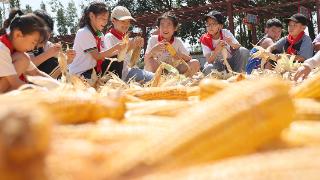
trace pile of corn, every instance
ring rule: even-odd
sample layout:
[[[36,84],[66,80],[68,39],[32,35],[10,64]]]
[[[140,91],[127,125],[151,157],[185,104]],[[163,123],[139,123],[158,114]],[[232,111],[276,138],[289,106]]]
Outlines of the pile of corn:
[[[201,77],[191,78],[159,74],[152,82],[144,87],[136,83],[125,83],[111,75],[106,84],[93,89],[89,84],[76,77],[69,76],[66,83],[48,81],[41,79],[33,79],[33,83],[42,85],[48,88],[27,87],[0,96],[0,179],[43,179],[62,180],[113,179],[263,179],[320,179],[320,73],[298,85],[276,78],[251,79],[240,74],[234,76],[227,81],[210,78],[206,78],[200,81]]]

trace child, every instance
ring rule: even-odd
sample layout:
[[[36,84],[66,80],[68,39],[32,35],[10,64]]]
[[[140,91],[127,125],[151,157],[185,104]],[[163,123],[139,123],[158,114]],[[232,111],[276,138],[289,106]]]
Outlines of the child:
[[[198,60],[192,58],[189,52],[185,46],[180,38],[174,37],[177,33],[178,27],[178,21],[175,15],[169,12],[167,12],[157,19],[157,25],[159,28],[159,35],[152,35],[149,40],[148,43],[145,56],[145,69],[148,71],[155,72],[159,66],[161,61],[171,64],[178,59],[181,59],[187,63],[190,68],[190,75],[197,73],[200,69],[200,64]],[[177,53],[175,57],[172,57],[166,49],[166,44],[170,43],[176,51]],[[184,64],[180,64],[177,68],[181,74],[186,73],[188,69]]]
[[[269,19],[266,24],[265,32],[266,34],[257,44],[257,46],[259,46],[265,49],[266,49],[271,46],[280,39],[283,27],[281,21],[275,18],[271,19]],[[246,71],[249,75],[254,70],[252,69],[257,69],[261,67],[261,59],[257,58],[253,58],[253,59],[250,58],[246,67]],[[255,48],[253,48],[250,53],[251,55],[257,52],[259,50]]]
[[[32,14],[28,14],[21,16],[14,16],[15,18],[11,21],[10,26],[9,33],[1,36],[0,39],[0,93],[6,92],[17,88],[26,83],[23,75],[38,75],[48,77],[46,74],[38,70],[35,66],[30,60],[30,58],[25,52],[31,51],[36,47],[38,43],[46,39],[47,34],[47,30],[45,24],[41,19],[36,16]]]
[[[105,46],[103,39],[103,33],[101,32],[107,24],[109,16],[108,8],[106,4],[102,2],[92,2],[89,6],[85,8],[83,15],[80,21],[80,28],[77,33],[74,42],[74,49],[76,52],[76,56],[73,61],[69,66],[69,70],[71,74],[75,74],[80,75],[87,79],[90,79],[94,69],[99,74],[104,74],[108,66],[109,61],[105,61],[105,57],[112,57],[118,54],[121,49],[125,48],[124,44],[118,43],[108,50],[104,50]],[[111,67],[110,71],[114,71],[113,67]]]
[[[205,21],[206,25],[207,33],[203,35],[200,40],[203,52],[203,56],[204,55],[207,61],[204,68],[203,73],[206,75],[210,74],[214,69],[221,71],[226,70],[225,66],[223,63],[222,48],[226,48],[228,52],[228,61],[233,71],[237,72],[241,72],[244,64],[249,57],[249,52],[247,49],[242,47],[229,30],[223,28],[225,20],[224,16],[220,12],[216,11],[210,11],[205,17]]]
[[[61,51],[61,44],[57,43],[58,44],[54,44],[47,40],[47,41],[42,44],[39,45],[38,48],[30,53],[31,59],[34,64],[38,67],[38,69],[48,74],[52,77],[56,79],[61,76],[61,70],[60,70],[57,57],[59,52]],[[54,22],[52,18],[44,11],[40,10],[36,10],[34,14],[44,20],[49,30],[48,35],[48,39],[49,39],[54,29]],[[75,56],[75,51],[73,50],[67,50],[68,64],[70,64]]]
[[[314,47],[314,51],[317,52],[320,50],[320,32],[314,40],[313,43]]]
[[[285,20],[288,24],[288,29],[289,35],[285,37],[282,38],[273,45],[268,48],[269,53],[274,51],[274,50],[282,52],[284,50],[287,54],[296,55],[295,60],[299,62],[303,62],[307,59],[311,58],[313,55],[313,46],[311,38],[309,36],[305,35],[304,31],[308,25],[309,21],[304,15],[298,13]]]
[[[110,49],[118,43],[120,43],[128,31],[131,24],[131,21],[135,21],[128,9],[122,6],[118,6],[113,9],[111,14],[111,18],[113,26],[113,28],[106,34],[105,39],[106,49]],[[138,69],[139,68],[129,68],[129,63],[132,56],[127,56],[123,62],[113,62],[112,67],[115,63],[117,65],[116,72],[123,80],[127,81],[133,78],[138,82],[146,82],[151,80],[153,76],[153,73]],[[140,37],[133,38],[135,39],[130,39],[127,53],[136,48],[143,47],[144,43],[144,39]]]
[[[313,69],[317,67],[320,67],[320,52],[318,51],[315,56],[305,61],[304,60],[303,66],[300,67],[296,73],[294,78],[296,81],[300,79],[300,78],[304,79],[309,75],[312,70]]]

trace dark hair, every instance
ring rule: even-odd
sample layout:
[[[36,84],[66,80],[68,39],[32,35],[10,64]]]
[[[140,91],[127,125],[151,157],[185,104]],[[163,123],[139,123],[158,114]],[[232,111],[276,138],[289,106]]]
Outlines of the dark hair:
[[[44,20],[50,31],[53,32],[54,28],[54,21],[50,15],[46,12],[43,10],[37,10],[33,12],[34,14]]]
[[[269,28],[273,27],[273,26],[281,28],[283,28],[283,26],[280,20],[275,18],[271,19],[269,19],[266,23],[266,27]]]
[[[90,12],[94,14],[95,15],[99,15],[101,14],[110,12],[107,5],[105,3],[99,2],[91,2],[90,5],[85,8],[82,16],[79,23],[79,27],[82,28],[86,26],[88,26],[90,30],[93,34],[97,34],[96,33],[91,25],[90,21],[90,17],[89,16]]]
[[[24,14],[20,9],[14,8],[12,9],[10,10],[12,11],[10,11],[8,19],[5,20],[3,24],[3,28],[5,29],[9,27],[11,22],[17,15],[20,16],[24,15]]]
[[[160,29],[160,24],[161,20],[166,19],[170,19],[172,22],[175,28],[178,27],[179,27],[179,23],[178,19],[175,14],[169,11],[170,12],[166,12],[159,17],[157,19],[156,24]],[[174,35],[175,37],[177,34],[177,32],[175,32]]]

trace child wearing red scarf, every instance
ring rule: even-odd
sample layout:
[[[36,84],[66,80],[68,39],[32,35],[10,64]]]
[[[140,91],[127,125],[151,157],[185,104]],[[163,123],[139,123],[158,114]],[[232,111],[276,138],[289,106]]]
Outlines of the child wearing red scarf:
[[[297,13],[299,14],[295,14],[286,20],[286,23],[288,23],[288,29],[289,35],[285,37],[282,38],[278,41],[272,46],[267,49],[271,52],[272,52],[276,50],[281,52],[285,51],[287,54],[296,55],[295,61],[302,62],[303,62],[307,59],[311,58],[313,55],[313,46],[311,38],[307,35],[304,32],[309,22],[309,21],[304,15]]]
[[[10,27],[4,26],[4,29],[9,28],[10,32],[0,36],[0,93],[1,93],[16,89],[23,85],[27,83],[24,75],[37,76],[42,76],[50,78],[49,76],[37,69],[35,65],[31,62],[30,57],[25,53],[32,50],[33,50],[35,46],[45,40],[47,33],[47,29],[44,23],[41,19],[36,16],[32,14],[17,16],[18,11],[9,14],[13,14],[7,21],[12,23],[6,24]]]
[[[73,49],[76,51],[76,55],[73,61],[69,66],[69,72],[72,74],[76,74],[82,76],[87,79],[90,79],[94,69],[97,74],[104,74],[108,66],[109,62],[106,58],[112,57],[118,54],[120,50],[126,46],[121,43],[116,44],[111,48],[105,51],[104,35],[102,32],[105,26],[107,25],[109,17],[109,12],[108,7],[105,3],[101,2],[93,2],[88,6],[86,7],[82,16],[79,24],[80,28],[77,32],[75,37]]]
[[[125,57],[124,61],[120,62],[116,61],[112,63],[110,67],[110,71],[112,71],[125,81],[129,81],[129,80],[133,79],[137,82],[141,82],[143,83],[149,81],[153,78],[153,73],[145,71],[135,67],[131,68],[129,66],[130,61],[133,50],[137,48],[142,48],[144,45],[144,39],[140,37],[136,37],[129,40],[129,44],[126,57]],[[127,8],[122,6],[116,6],[112,11],[111,15],[111,19],[113,26],[105,36],[104,40],[105,42],[105,49],[110,49],[118,43],[120,43],[128,32],[131,25],[131,22],[136,20],[131,16],[131,14]]]
[[[249,50],[241,46],[239,42],[235,38],[233,34],[229,30],[223,29],[224,21],[225,23],[225,18],[220,12],[216,11],[212,11],[205,15],[205,21],[207,33],[203,34],[200,39],[200,41],[202,48],[203,54],[207,61],[204,67],[203,73],[207,75],[211,73],[213,70],[222,71],[227,70],[223,62],[222,48],[226,48],[228,52],[228,61],[233,71],[242,72],[244,63],[248,61],[249,55]]]
[[[149,38],[145,56],[145,69],[149,71],[155,72],[159,66],[161,61],[169,64],[173,64],[173,60],[174,61],[179,58],[185,61],[189,66],[191,71],[190,74],[191,76],[200,70],[200,64],[198,60],[192,58],[188,49],[184,46],[183,42],[180,38],[174,37],[177,33],[178,27],[178,21],[175,15],[170,12],[166,12],[161,16],[157,19],[157,26],[159,27],[159,31],[158,35],[153,35]],[[175,57],[172,57],[166,49],[166,44],[170,43],[173,47],[177,53]],[[177,68],[181,74],[186,73],[187,69],[185,65],[179,65]]]

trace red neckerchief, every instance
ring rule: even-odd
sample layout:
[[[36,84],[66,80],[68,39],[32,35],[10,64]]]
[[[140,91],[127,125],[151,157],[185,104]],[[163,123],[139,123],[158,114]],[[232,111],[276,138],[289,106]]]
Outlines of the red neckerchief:
[[[202,35],[200,39],[200,42],[209,48],[210,48],[211,51],[214,51],[216,47],[213,46],[213,35],[209,34],[211,33],[207,33],[203,35]],[[221,30],[220,33],[220,40],[223,40],[223,35]]]
[[[164,40],[165,40],[163,36],[159,35],[158,36],[158,42],[160,42]],[[169,42],[171,44],[173,44],[174,40],[174,36],[173,35]]]
[[[11,56],[15,51],[12,43],[9,38],[9,36],[5,34],[5,35],[0,36],[0,40],[10,51]],[[26,79],[24,75],[23,74],[18,78],[21,80],[25,82],[26,82]]]
[[[295,39],[293,36],[289,34],[287,38],[288,42],[289,42],[289,46],[287,50],[287,53],[293,55],[297,54],[297,50],[296,50],[293,48],[294,44],[295,44],[300,41],[303,37],[305,33],[303,32],[301,32]]]
[[[95,36],[97,35],[94,36],[96,41],[98,52],[101,52],[101,44],[102,40],[100,36]],[[97,67],[96,65],[97,69],[97,73],[103,72],[102,71],[102,66],[103,60],[101,59],[102,60],[97,60]]]
[[[122,40],[124,37],[126,33],[122,33],[113,28],[109,31],[109,32],[117,38],[117,39]]]

